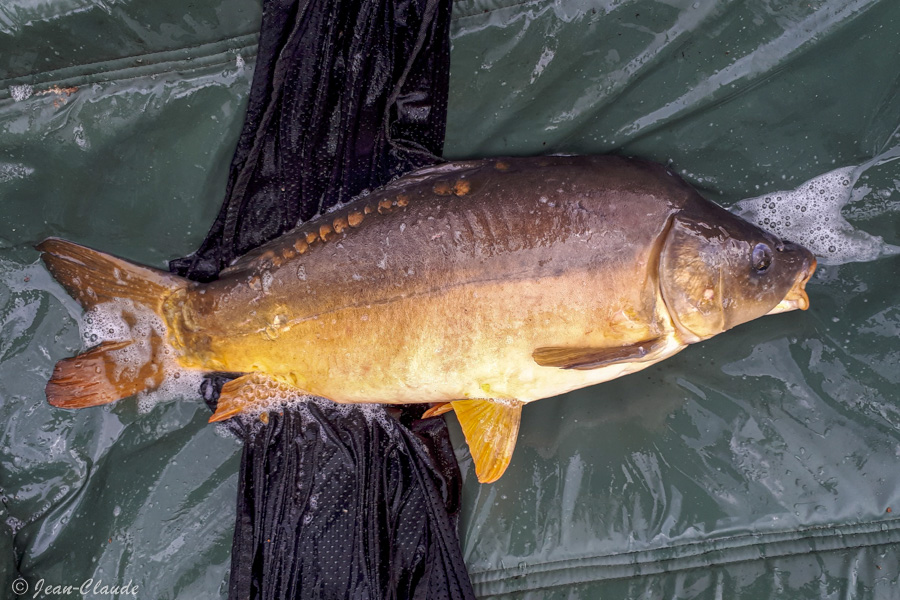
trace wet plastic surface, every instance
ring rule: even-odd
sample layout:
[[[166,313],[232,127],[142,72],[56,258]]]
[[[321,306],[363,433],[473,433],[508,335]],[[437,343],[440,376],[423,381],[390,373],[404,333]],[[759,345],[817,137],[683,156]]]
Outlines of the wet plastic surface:
[[[637,375],[527,407],[511,468],[496,485],[478,486],[465,449],[458,451],[465,478],[461,532],[471,575],[480,596],[517,592],[521,597],[693,597],[890,598],[899,595],[900,423],[900,294],[896,287],[900,258],[821,267],[809,286],[811,310],[767,317],[704,343]],[[76,93],[36,95],[18,102],[0,92],[0,384],[3,520],[1,584],[6,591],[17,570],[30,582],[80,583],[90,577],[121,585],[133,580],[148,597],[225,597],[240,445],[205,425],[207,410],[194,401],[162,403],[143,416],[129,400],[105,409],[69,413],[46,406],[41,390],[55,361],[78,350],[77,309],[35,261],[30,244],[53,233],[158,266],[197,247],[218,208],[249,82],[250,55],[239,45],[223,51],[228,64],[179,63],[170,71],[125,71],[94,86],[86,75]],[[450,114],[445,154],[452,157],[551,152],[609,152],[635,154],[671,164],[708,197],[726,205],[770,191],[785,190],[837,167],[859,165],[896,147],[900,111],[896,59],[900,51],[900,6],[889,0],[846,2],[673,2],[457,3],[454,8]],[[900,164],[895,160],[866,169],[844,214],[857,227],[900,245]],[[0,57],[15,54],[19,37],[0,40]]]
[[[0,33],[3,37],[4,52],[0,60],[0,78],[6,85],[46,83],[68,88],[78,76],[89,78],[91,82],[114,81],[138,74],[149,75],[153,70],[175,72],[179,61],[188,61],[188,68],[199,66],[219,50],[246,47],[255,51],[261,11],[259,3],[245,0],[227,0],[185,3],[178,0],[159,0],[149,4],[136,0],[110,2],[103,0],[6,0],[0,7]],[[8,92],[5,84],[0,97]],[[231,61],[219,59],[220,64]]]

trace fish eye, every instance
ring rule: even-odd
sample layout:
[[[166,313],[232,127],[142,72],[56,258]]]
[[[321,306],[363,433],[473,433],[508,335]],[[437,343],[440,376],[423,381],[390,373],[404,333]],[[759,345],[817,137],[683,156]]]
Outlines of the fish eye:
[[[754,270],[758,273],[763,273],[768,269],[771,264],[773,256],[771,248],[767,244],[759,243],[753,248],[751,256],[751,263]]]

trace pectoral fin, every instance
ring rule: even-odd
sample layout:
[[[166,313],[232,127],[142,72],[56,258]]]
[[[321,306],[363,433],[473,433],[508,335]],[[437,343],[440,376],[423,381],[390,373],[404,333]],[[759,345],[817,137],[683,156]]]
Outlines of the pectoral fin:
[[[624,362],[640,362],[653,352],[665,345],[665,340],[656,338],[625,346],[602,348],[543,347],[534,350],[532,357],[538,365],[567,369],[588,370]]]
[[[496,481],[505,471],[510,462],[517,438],[521,419],[522,403],[515,400],[462,400],[451,403],[460,423],[474,461],[478,480],[482,483],[490,483]]]
[[[306,394],[306,392],[278,379],[259,373],[251,373],[237,378],[228,382],[222,387],[215,412],[209,419],[210,423],[225,420],[247,411],[253,410],[257,411],[280,399],[287,399]]]

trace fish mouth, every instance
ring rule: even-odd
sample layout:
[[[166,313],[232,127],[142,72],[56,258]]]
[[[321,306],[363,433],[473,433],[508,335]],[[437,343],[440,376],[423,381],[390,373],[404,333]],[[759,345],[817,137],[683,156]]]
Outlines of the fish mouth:
[[[805,288],[806,283],[809,281],[815,270],[817,265],[816,259],[812,257],[812,262],[804,272],[798,277],[793,286],[782,301],[766,314],[773,315],[798,309],[801,310],[808,310],[810,303],[809,298]]]

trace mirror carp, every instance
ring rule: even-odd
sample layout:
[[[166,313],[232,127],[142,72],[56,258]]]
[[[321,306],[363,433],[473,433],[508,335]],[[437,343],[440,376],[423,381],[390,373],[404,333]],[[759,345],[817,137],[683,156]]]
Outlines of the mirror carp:
[[[50,404],[73,409],[104,404],[158,387],[172,368],[241,374],[224,386],[212,422],[262,410],[274,402],[310,394],[342,403],[433,403],[427,414],[457,413],[482,483],[498,480],[511,460],[524,404],[636,372],[701,341],[755,318],[810,306],[805,289],[817,262],[804,247],[782,240],[706,200],[674,173],[655,163],[612,156],[551,156],[454,162],[418,170],[299,227],[239,258],[210,283],[197,283],[53,237],[37,246],[49,271],[87,311],[115,306],[125,331],[75,357],[59,361],[45,390]]]

